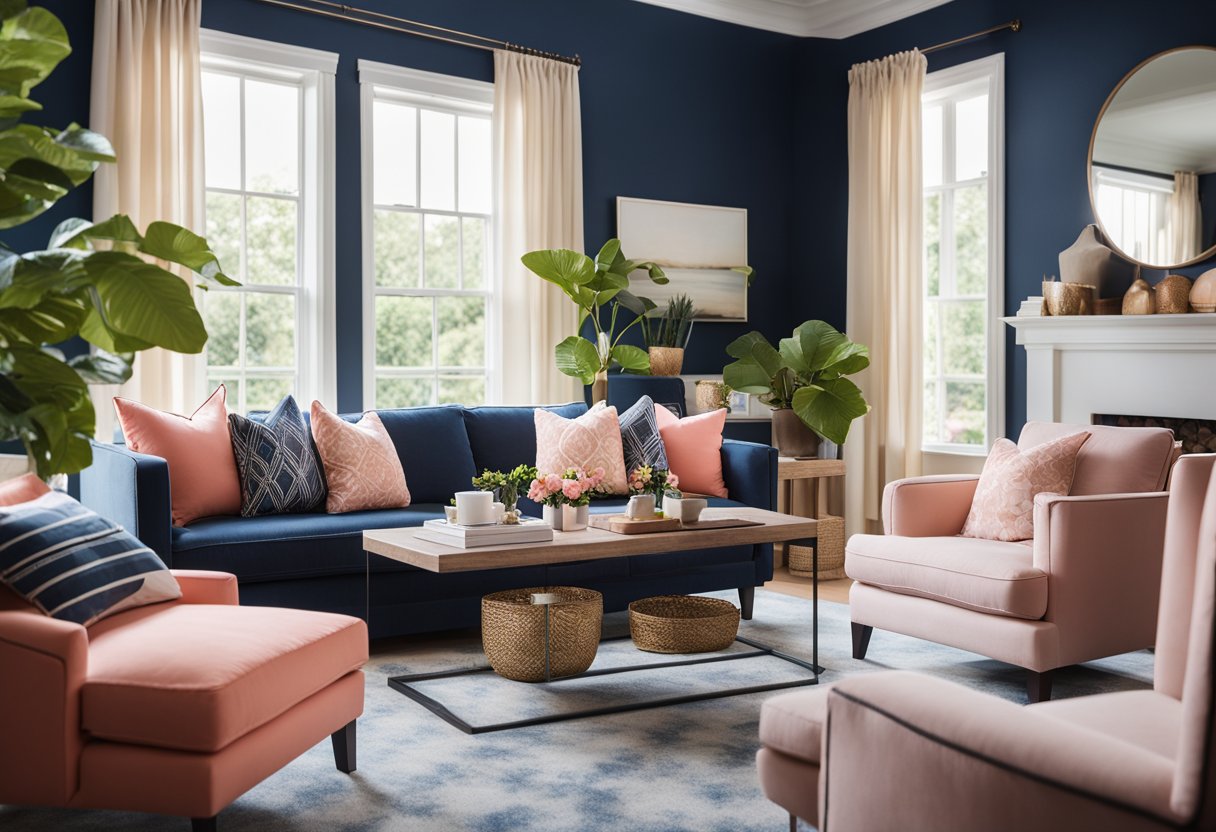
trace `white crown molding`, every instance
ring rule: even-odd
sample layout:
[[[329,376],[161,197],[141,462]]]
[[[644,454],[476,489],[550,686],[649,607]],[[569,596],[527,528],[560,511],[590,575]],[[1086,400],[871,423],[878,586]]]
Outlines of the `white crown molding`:
[[[842,39],[906,18],[951,1],[947,0],[804,0],[800,2],[793,0],[636,0],[641,2],[727,22],[796,36]]]
[[[203,53],[230,58],[246,62],[252,61],[275,67],[290,67],[294,69],[315,71],[331,75],[335,74],[340,58],[338,53],[259,39],[216,30],[200,29],[200,48]]]

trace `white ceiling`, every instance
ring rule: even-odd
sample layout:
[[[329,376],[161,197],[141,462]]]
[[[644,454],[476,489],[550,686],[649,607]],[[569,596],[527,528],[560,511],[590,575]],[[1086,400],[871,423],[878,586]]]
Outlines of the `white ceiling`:
[[[882,26],[944,4],[951,0],[637,0],[649,4],[743,25],[797,36],[842,39]]]

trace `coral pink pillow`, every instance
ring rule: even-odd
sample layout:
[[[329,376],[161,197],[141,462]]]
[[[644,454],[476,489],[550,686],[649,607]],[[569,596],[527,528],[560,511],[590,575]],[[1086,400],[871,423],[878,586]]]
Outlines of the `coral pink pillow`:
[[[681,419],[664,406],[655,404],[655,413],[670,469],[679,477],[679,490],[719,497],[728,497],[728,492],[724,481],[721,457],[722,437],[727,411],[722,409]]]
[[[568,468],[577,468],[591,473],[601,466],[604,470],[603,488],[609,493],[620,495],[627,494],[628,490],[621,433],[616,407],[597,406],[573,420],[540,408],[534,411],[537,453],[536,466],[539,472],[560,474]]]
[[[326,410],[317,400],[311,404],[311,431],[324,469],[328,487],[326,510],[333,514],[360,510],[403,507],[408,506],[411,500],[400,459],[393,443],[377,413],[369,411],[354,425]]]
[[[1016,541],[1032,539],[1034,535],[1033,518],[1035,496],[1040,493],[1068,494],[1072,485],[1078,454],[1091,434],[1083,431],[1066,435],[1034,447],[1021,450],[1012,441],[1002,438],[994,444],[983,468],[970,511],[963,527],[961,536],[1004,541]]]
[[[134,401],[116,397],[114,403],[127,445],[135,452],[161,457],[168,461],[173,523],[180,526],[202,517],[220,515],[239,515],[241,507],[241,490],[227,421],[226,388],[221,384],[190,418],[156,410]]]
[[[42,496],[52,489],[34,473],[28,473],[24,475],[0,482],[0,506],[9,506],[32,501]]]

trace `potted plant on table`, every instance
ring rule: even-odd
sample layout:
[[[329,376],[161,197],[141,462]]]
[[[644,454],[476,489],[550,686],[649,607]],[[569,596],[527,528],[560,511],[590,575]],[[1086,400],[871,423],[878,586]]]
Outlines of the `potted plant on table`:
[[[585,529],[589,519],[589,503],[592,495],[601,491],[605,470],[601,467],[589,473],[581,469],[570,468],[561,473],[538,473],[529,485],[528,498],[542,505],[543,519],[559,531],[575,531]]]
[[[655,318],[645,317],[642,322],[643,336],[647,345],[652,376],[678,376],[682,369],[684,354],[691,332],[693,321],[697,313],[691,298],[686,294],[679,294],[670,298],[665,313]]]
[[[628,484],[630,495],[640,495],[649,494],[654,496],[656,512],[662,512],[664,496],[670,494],[677,497],[681,495],[678,489],[679,479],[674,472],[648,465],[636,467],[629,475]]]
[[[482,474],[472,479],[472,485],[479,490],[493,492],[496,500],[504,505],[503,523],[511,525],[520,523],[517,505],[519,494],[528,488],[537,475],[537,469],[533,466],[521,465],[507,473],[485,469]]]
[[[870,409],[857,385],[845,376],[859,372],[869,365],[869,348],[852,341],[825,321],[807,321],[795,329],[792,337],[782,339],[776,349],[758,332],[750,332],[728,345],[726,352],[736,360],[723,369],[724,382],[735,390],[760,396],[761,401],[773,408],[773,443],[784,456],[811,457],[816,456],[821,436],[836,444],[844,443],[853,420],[868,413]]]

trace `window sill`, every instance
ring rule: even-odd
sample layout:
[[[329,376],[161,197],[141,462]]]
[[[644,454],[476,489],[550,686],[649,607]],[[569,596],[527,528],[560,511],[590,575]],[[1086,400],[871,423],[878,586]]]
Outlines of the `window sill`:
[[[921,449],[921,454],[927,454],[947,456],[978,457],[986,457],[990,451],[987,447],[978,446],[924,445]]]

